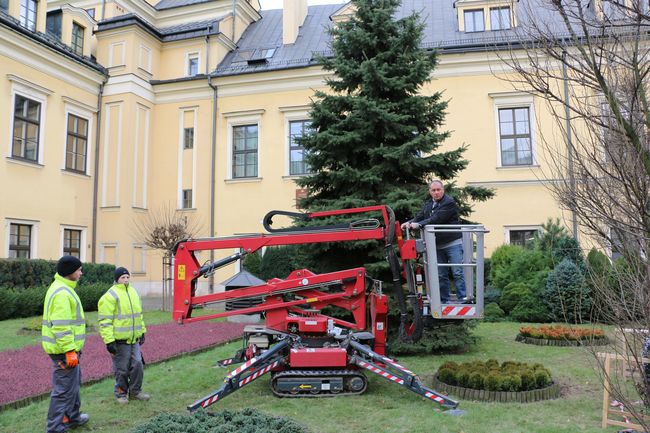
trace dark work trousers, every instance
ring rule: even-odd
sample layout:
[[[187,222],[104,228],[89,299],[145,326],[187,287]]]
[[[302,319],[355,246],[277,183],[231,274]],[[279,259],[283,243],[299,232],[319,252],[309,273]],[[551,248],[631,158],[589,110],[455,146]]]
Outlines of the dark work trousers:
[[[113,365],[113,370],[115,377],[115,397],[122,397],[128,395],[136,395],[141,391],[143,379],[143,367],[142,356],[139,343],[131,344],[117,343],[117,354],[112,357]]]
[[[73,422],[79,418],[80,414],[80,398],[81,370],[79,364],[73,368],[62,368],[66,362],[65,354],[60,355],[49,355],[53,363],[52,388],[50,403],[47,420],[47,433],[58,433],[66,431],[63,421],[65,415]]]

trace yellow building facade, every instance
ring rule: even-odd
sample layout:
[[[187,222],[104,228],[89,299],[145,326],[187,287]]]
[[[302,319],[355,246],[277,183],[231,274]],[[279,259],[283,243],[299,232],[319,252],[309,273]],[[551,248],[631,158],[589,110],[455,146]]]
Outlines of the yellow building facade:
[[[83,261],[105,262],[129,268],[142,292],[160,292],[162,252],[147,249],[136,229],[162,207],[169,206],[196,223],[198,237],[221,236],[262,231],[260,220],[271,209],[295,210],[296,197],[302,193],[294,181],[308,170],[293,139],[309,126],[309,105],[315,89],[325,90],[325,73],[314,60],[314,53],[328,54],[327,28],[351,13],[349,5],[308,6],[306,0],[285,0],[283,10],[264,11],[257,0],[72,1],[0,0],[0,136],[5,137],[5,157],[0,166],[0,214],[5,228],[0,233],[1,257],[57,258],[64,253],[79,255]],[[442,91],[449,104],[444,127],[452,133],[444,147],[449,150],[466,144],[469,165],[458,180],[460,185],[479,185],[495,189],[496,198],[475,205],[473,218],[491,230],[486,239],[487,252],[504,243],[525,243],[549,216],[567,220],[544,185],[546,154],[539,138],[540,131],[552,130],[554,124],[542,102],[527,94],[514,91],[509,83],[494,75],[502,65],[493,52],[470,47],[470,41],[500,34],[517,26],[516,2],[497,0],[458,0],[454,9],[449,1],[433,1],[423,17],[427,21],[426,47],[440,48],[440,63],[423,93]],[[405,0],[400,13],[409,14],[414,5]],[[218,282],[232,274],[233,266],[216,276]]]

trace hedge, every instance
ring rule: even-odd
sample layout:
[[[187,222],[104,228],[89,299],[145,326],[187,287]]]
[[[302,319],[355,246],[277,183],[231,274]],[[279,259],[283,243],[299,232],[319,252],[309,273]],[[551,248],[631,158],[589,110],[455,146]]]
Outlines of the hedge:
[[[437,373],[437,379],[449,385],[481,390],[513,392],[526,391],[545,388],[552,384],[551,375],[548,369],[540,364],[531,365],[512,361],[506,361],[501,364],[493,359],[484,362],[480,361],[467,362],[459,364],[451,361],[443,363]]]
[[[39,259],[0,259],[0,287],[5,288],[30,288],[48,286],[51,284],[53,277],[56,272],[56,261],[51,261]],[[80,285],[90,285],[99,283],[106,284],[112,284],[114,275],[115,266],[110,264],[83,263],[82,269],[83,275],[80,281]]]
[[[0,310],[0,320],[24,317],[37,316],[42,315],[45,295],[49,286],[34,287],[20,289],[10,288],[0,288],[0,304],[2,307]],[[85,311],[96,311],[99,298],[110,288],[109,284],[101,283],[103,284],[91,284],[79,285],[76,290],[79,296]]]

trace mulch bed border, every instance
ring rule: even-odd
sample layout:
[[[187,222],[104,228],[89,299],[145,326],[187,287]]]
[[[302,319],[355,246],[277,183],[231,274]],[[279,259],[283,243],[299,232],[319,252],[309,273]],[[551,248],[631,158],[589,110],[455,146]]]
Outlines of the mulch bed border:
[[[146,365],[153,365],[187,356],[205,352],[214,348],[228,344],[241,339],[241,337],[237,337],[229,340],[224,341],[208,346],[202,347],[193,351],[183,352],[174,355],[164,359],[156,360],[158,361],[147,362]],[[50,396],[51,390],[44,393],[31,396],[4,404],[0,404],[0,413],[9,409],[17,409],[42,400]],[[101,378],[91,379],[82,383],[82,387],[100,382],[108,378],[113,378],[109,375]]]
[[[440,381],[435,374],[432,378],[433,388],[443,393],[453,395],[465,400],[483,401],[490,402],[507,402],[527,403],[558,398],[560,397],[560,385],[556,382],[545,388],[534,390],[515,392],[495,391],[481,390],[449,385]]]
[[[596,337],[580,340],[570,340],[566,339],[558,340],[539,338],[528,337],[520,334],[517,334],[515,341],[527,344],[542,346],[555,346],[566,347],[589,346],[600,346],[609,344],[609,341],[607,337]]]

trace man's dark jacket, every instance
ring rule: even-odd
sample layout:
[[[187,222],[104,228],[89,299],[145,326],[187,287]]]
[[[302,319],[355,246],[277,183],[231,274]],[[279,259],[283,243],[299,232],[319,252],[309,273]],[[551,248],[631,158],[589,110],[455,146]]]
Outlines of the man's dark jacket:
[[[431,198],[425,202],[422,209],[417,213],[413,219],[408,221],[417,223],[421,226],[432,224],[448,224],[455,225],[460,224],[459,214],[459,210],[457,205],[453,198],[445,194],[440,201],[435,201]],[[460,232],[454,233],[446,232],[436,233],[436,242],[439,247],[462,237]]]

